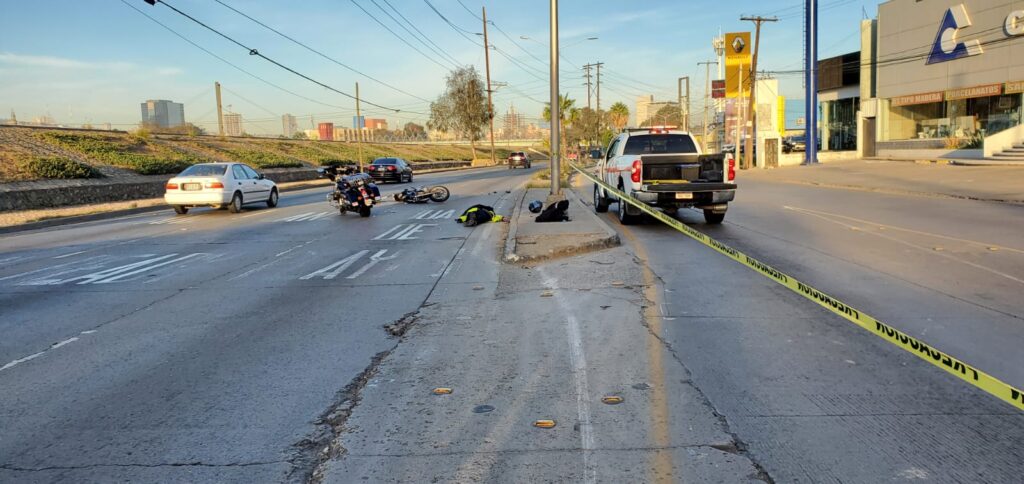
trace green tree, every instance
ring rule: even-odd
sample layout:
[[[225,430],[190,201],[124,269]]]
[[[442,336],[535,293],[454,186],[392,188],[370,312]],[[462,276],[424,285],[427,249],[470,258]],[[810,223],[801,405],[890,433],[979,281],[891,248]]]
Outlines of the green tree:
[[[575,106],[575,101],[566,95],[559,95],[559,103],[560,107],[559,112],[560,117],[559,122],[561,132],[565,138],[561,144],[560,149],[560,156],[562,160],[566,159],[567,146],[570,140],[568,127],[579,120],[580,111]],[[545,121],[552,122],[550,103],[546,103],[543,111],[542,116]]]
[[[309,139],[304,131],[297,131],[292,135],[292,139],[301,140]]]
[[[685,129],[682,114],[678,105],[665,105],[657,111],[654,115],[650,117],[641,124],[641,127],[656,126],[676,126],[681,129]]]
[[[619,131],[625,128],[628,123],[630,112],[627,106],[621,102],[616,102],[609,108],[608,115],[613,126]]]
[[[443,132],[453,132],[470,140],[472,156],[476,160],[475,143],[483,137],[483,127],[491,119],[483,83],[474,67],[470,66],[453,71],[446,77],[446,90],[430,106],[431,113],[427,125],[432,129]]]

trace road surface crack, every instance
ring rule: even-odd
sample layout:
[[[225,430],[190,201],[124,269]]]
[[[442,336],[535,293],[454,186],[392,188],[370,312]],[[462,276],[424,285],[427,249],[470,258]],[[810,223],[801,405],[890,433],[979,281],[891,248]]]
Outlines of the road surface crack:
[[[11,464],[6,464],[0,465],[0,469],[21,472],[36,472],[55,471],[78,470],[101,468],[150,468],[173,467],[197,467],[220,468],[261,466],[287,463],[287,461],[281,460],[271,461],[236,462],[228,463],[210,463],[198,461],[192,462],[181,462],[146,464],[140,463],[104,463],[67,466],[24,467]]]

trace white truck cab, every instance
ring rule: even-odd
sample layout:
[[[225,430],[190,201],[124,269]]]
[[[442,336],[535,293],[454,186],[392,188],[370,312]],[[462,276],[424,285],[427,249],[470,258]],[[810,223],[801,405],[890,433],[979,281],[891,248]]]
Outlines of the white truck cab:
[[[610,143],[605,156],[598,164],[598,175],[603,181],[642,202],[658,207],[671,214],[683,207],[694,207],[702,209],[707,223],[716,224],[723,222],[728,204],[735,198],[735,161],[731,154],[703,154],[698,142],[687,132],[670,127],[656,127],[632,129],[618,135]],[[596,212],[605,212],[616,197],[599,186],[594,186],[594,204]],[[618,217],[622,224],[636,223],[642,214],[638,208],[619,202]]]

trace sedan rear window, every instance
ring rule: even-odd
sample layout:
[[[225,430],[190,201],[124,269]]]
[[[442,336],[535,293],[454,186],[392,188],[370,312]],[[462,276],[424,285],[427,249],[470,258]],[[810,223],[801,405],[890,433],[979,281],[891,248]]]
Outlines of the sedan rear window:
[[[623,154],[628,155],[661,154],[690,153],[697,153],[696,147],[691,137],[687,135],[677,134],[658,134],[656,135],[639,135],[631,136],[627,139]]]
[[[382,159],[377,159],[373,161],[372,165],[396,165],[398,164],[398,160],[394,158],[380,158]]]
[[[178,176],[223,176],[226,171],[227,165],[198,164],[190,167],[181,172]]]

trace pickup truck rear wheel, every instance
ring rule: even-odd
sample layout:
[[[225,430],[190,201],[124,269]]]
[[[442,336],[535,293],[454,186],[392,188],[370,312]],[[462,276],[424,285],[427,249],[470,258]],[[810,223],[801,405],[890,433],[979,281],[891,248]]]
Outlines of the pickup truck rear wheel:
[[[601,195],[601,187],[595,184],[594,189],[594,208],[597,213],[604,213],[608,211],[609,205],[608,199]]]
[[[717,213],[709,209],[703,209],[705,220],[707,224],[721,224],[723,221],[725,216],[725,212]]]
[[[618,202],[618,219],[622,225],[632,225],[638,223],[641,216],[629,214],[627,209],[628,203],[620,199]]]

